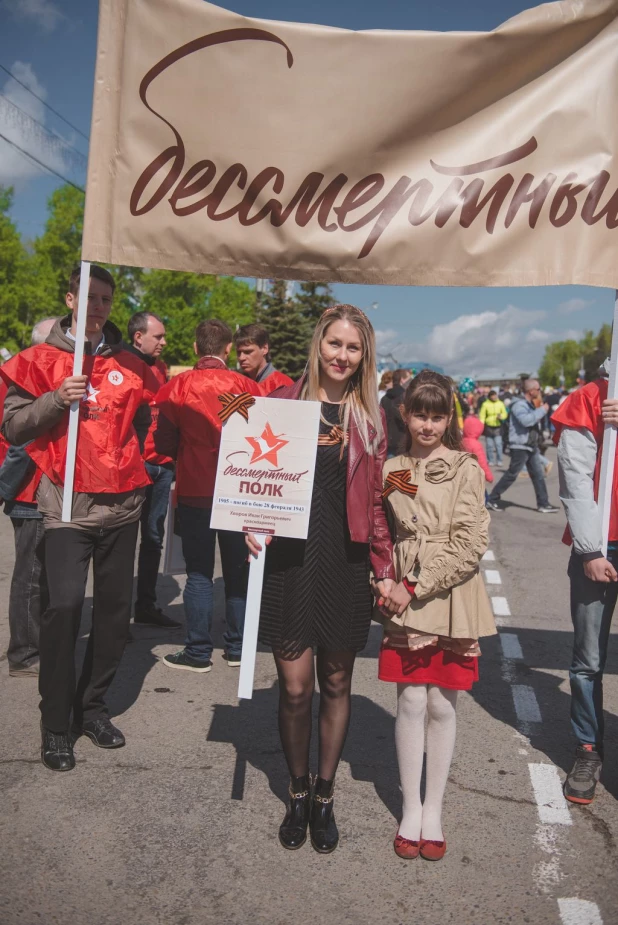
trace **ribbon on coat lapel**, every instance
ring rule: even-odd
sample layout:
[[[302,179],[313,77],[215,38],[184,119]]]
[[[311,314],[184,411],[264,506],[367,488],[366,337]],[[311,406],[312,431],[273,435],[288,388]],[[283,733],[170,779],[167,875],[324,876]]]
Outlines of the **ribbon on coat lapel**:
[[[418,489],[418,485],[411,483],[411,473],[409,469],[395,470],[389,473],[385,480],[382,496],[385,500],[388,496],[395,491],[399,491],[412,497],[416,496]]]

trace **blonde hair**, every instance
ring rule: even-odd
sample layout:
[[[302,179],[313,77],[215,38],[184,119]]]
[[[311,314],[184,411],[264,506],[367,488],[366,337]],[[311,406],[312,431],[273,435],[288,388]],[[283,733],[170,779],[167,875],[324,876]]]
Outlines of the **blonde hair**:
[[[337,304],[325,310],[315,328],[309,350],[306,379],[301,394],[302,399],[319,401],[320,375],[320,347],[330,325],[336,321],[347,321],[355,327],[360,336],[362,351],[362,358],[358,368],[347,384],[342,406],[343,410],[342,425],[345,434],[347,435],[351,415],[358,430],[366,452],[373,453],[383,435],[382,423],[376,387],[376,354],[374,330],[369,320],[361,310],[349,304]],[[368,422],[372,424],[376,432],[374,440],[369,439]]]

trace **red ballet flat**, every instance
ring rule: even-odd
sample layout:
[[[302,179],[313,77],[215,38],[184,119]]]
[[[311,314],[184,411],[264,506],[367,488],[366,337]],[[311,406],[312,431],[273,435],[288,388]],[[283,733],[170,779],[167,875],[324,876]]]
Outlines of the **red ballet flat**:
[[[407,839],[402,836],[397,834],[394,840],[394,849],[396,854],[403,859],[413,859],[419,856],[420,842]]]
[[[437,861],[442,859],[446,851],[446,840],[441,841],[433,840],[426,840],[421,838],[419,848],[420,854],[424,859],[432,861]]]

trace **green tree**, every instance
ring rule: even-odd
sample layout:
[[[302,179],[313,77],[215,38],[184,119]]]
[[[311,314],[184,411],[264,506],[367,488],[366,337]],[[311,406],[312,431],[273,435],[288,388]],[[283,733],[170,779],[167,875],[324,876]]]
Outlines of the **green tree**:
[[[237,324],[246,324],[253,320],[254,294],[251,288],[245,283],[232,277],[222,277],[164,270],[143,271],[140,284],[141,294],[140,309],[154,312],[161,317],[166,325],[168,345],[164,353],[165,361],[171,365],[191,365],[196,361],[193,349],[195,327],[201,320],[215,317],[225,322],[234,330]]]
[[[116,285],[112,313],[110,319],[120,330],[123,338],[128,339],[127,328],[130,316],[140,309],[140,302],[143,286],[144,271],[140,268],[105,265],[114,278]]]
[[[269,333],[270,350],[274,365],[280,370],[293,378],[298,378],[304,370],[306,364],[308,348],[313,326],[303,314],[297,302],[287,297],[287,282],[282,280],[275,280],[269,290],[258,297],[256,312],[256,321],[265,326]]]
[[[37,307],[32,286],[32,274],[31,259],[23,245],[18,231],[9,214],[13,199],[13,188],[0,186],[0,346],[14,353],[29,345],[31,326],[37,318]],[[38,318],[43,315],[39,311]]]
[[[567,388],[573,387],[576,383],[582,355],[582,345],[577,340],[567,340],[552,343],[547,345],[543,359],[539,367],[538,377],[543,385],[559,386],[561,382],[561,375],[564,375],[564,383]]]
[[[610,356],[611,348],[612,328],[610,324],[606,323],[601,326],[599,333],[594,338],[592,349],[584,355],[584,367],[586,371],[586,377],[587,381],[592,381],[597,375],[597,371],[606,358]]]
[[[334,304],[334,297],[330,285],[325,283],[301,282],[298,294],[296,296],[296,301],[304,318],[314,326],[317,322],[322,314],[326,309]]]
[[[42,315],[60,314],[64,309],[64,301],[69,277],[74,267],[80,264],[83,226],[84,194],[67,184],[55,189],[48,201],[48,217],[43,234],[34,241],[34,250],[35,282],[47,307]]]

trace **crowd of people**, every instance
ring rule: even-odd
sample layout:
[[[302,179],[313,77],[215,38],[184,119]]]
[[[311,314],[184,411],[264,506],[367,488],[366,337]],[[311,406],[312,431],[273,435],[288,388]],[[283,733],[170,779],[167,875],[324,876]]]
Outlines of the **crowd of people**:
[[[213,588],[216,542],[220,551],[225,593],[224,659],[232,669],[240,664],[247,590],[248,556],[267,546],[259,639],[272,649],[279,685],[279,734],[290,777],[289,802],[277,836],[285,849],[298,849],[309,836],[316,852],[331,853],[340,840],[334,813],[335,777],[348,730],[355,657],[366,646],[372,617],[384,625],[376,677],[397,687],[396,747],[404,802],[393,850],[401,857],[440,860],[446,852],[442,807],[455,742],[457,693],[479,680],[480,638],[496,633],[492,610],[478,567],[488,543],[490,511],[502,511],[501,497],[525,467],[531,477],[539,513],[555,513],[547,494],[542,445],[549,408],[535,379],[523,381],[519,395],[490,393],[477,400],[439,372],[397,370],[377,388],[375,334],[364,312],[350,305],[333,305],[323,313],[313,333],[305,374],[296,383],[274,368],[265,328],[251,324],[234,332],[219,319],[202,320],[195,330],[196,366],[170,379],[161,355],[165,346],[165,322],[151,311],[133,314],[125,337],[110,320],[115,280],[95,264],[90,269],[83,376],[72,375],[81,271],[68,280],[67,315],[38,322],[32,333],[32,345],[0,367],[2,415],[0,495],[14,528],[16,557],[10,595],[8,664],[11,677],[39,677],[42,763],[52,771],[75,768],[74,742],[84,734],[99,748],[121,748],[126,739],[111,719],[104,699],[131,635],[129,621],[174,630],[181,628],[157,603],[157,584],[170,491],[175,481],[178,522],[187,577],[183,595],[186,636],[184,646],[161,660],[167,668],[204,674],[213,670]],[[603,754],[602,679],[610,624],[618,592],[618,509],[614,490],[609,549],[605,555],[596,499],[604,422],[618,424],[618,402],[607,401],[607,382],[601,378],[576,392],[554,410],[552,427],[558,447],[560,484],[573,550],[569,569],[575,637],[571,673],[572,723],[577,742],[575,763],[565,782],[565,796],[574,802],[591,802],[600,773]],[[307,541],[213,530],[210,522],[225,396],[242,395],[321,402],[321,419]],[[78,402],[80,422],[70,524],[62,519],[69,407]],[[75,668],[75,649],[91,564],[94,584],[91,632],[78,678]],[[311,718],[316,674],[319,684],[318,775],[310,776]],[[511,465],[488,493],[505,450],[505,427]],[[138,535],[137,594],[133,605],[134,566]],[[420,798],[424,750],[427,754],[425,793]],[[228,366],[234,347],[239,369]]]

